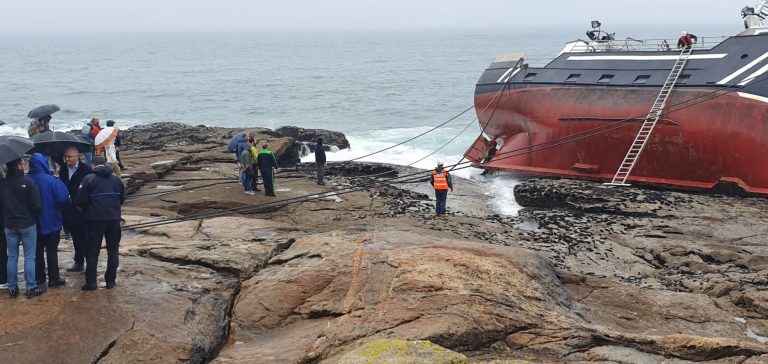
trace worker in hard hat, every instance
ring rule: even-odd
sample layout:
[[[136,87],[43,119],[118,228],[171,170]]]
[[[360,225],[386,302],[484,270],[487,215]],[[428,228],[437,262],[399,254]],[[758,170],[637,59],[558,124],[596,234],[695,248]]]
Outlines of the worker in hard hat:
[[[681,36],[679,39],[677,47],[680,48],[686,48],[690,47],[698,41],[698,37],[696,35],[686,32],[688,31],[683,31]]]
[[[433,170],[430,183],[434,187],[436,200],[436,216],[444,216],[446,213],[446,208],[447,194],[449,189],[453,192],[452,178],[448,171],[444,167],[444,162],[438,162],[437,167]]]

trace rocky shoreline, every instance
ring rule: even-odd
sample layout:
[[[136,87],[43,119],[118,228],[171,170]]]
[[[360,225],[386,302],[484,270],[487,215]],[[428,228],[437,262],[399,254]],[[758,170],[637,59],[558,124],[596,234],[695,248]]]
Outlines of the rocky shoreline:
[[[222,215],[124,231],[117,289],[80,293],[81,274],[66,273],[67,285],[30,300],[0,298],[0,356],[11,362],[76,362],[359,363],[375,357],[414,362],[498,363],[513,362],[688,363],[768,363],[768,200],[629,188],[617,189],[590,182],[559,180],[529,180],[515,187],[516,201],[524,207],[519,216],[499,216],[489,209],[484,183],[460,179],[449,201],[450,217],[433,218],[433,203],[425,182],[375,186],[338,196],[325,194],[377,180],[373,176],[407,175],[413,171],[402,167],[363,163],[330,163],[326,187],[312,183],[312,167],[301,164],[286,169],[277,179],[278,200],[314,195],[320,198],[293,204],[270,205],[267,196],[245,196],[236,181],[235,165],[223,146],[239,129],[161,123],[123,131],[125,180],[132,194],[124,208],[125,226],[205,213]],[[258,139],[270,142],[284,164],[297,162],[302,150],[320,134],[341,148],[347,139],[328,132],[288,128],[280,132],[257,128]],[[68,263],[72,255],[71,243],[62,241],[60,261]],[[239,214],[225,213],[232,208],[242,208]]]

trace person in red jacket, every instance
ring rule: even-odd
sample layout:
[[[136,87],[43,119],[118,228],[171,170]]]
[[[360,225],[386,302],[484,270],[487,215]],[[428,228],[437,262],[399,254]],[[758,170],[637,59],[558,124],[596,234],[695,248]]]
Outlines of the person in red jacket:
[[[685,48],[690,47],[696,43],[697,43],[698,39],[696,35],[688,33],[687,31],[683,31],[681,36],[678,41],[677,47],[680,48],[687,47]]]

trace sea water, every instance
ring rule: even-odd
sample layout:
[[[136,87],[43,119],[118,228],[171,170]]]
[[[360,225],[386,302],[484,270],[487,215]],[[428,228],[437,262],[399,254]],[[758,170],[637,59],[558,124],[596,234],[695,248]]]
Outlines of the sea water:
[[[55,130],[78,129],[93,116],[115,120],[120,127],[167,121],[216,126],[276,128],[285,125],[336,130],[348,135],[352,148],[327,155],[330,161],[348,160],[379,150],[413,137],[453,117],[473,104],[474,84],[485,68],[499,55],[522,52],[531,66],[542,66],[558,54],[566,42],[585,37],[583,28],[555,29],[507,29],[380,32],[120,34],[0,35],[0,119],[8,124],[0,127],[0,134],[26,134],[27,112],[35,106],[52,102],[62,107],[51,123]],[[364,159],[431,169],[438,160],[455,164],[480,132],[474,109],[443,127],[413,142]],[[512,214],[518,211],[511,192],[517,179],[507,176],[488,180],[489,192],[495,195],[499,212]],[[678,31],[674,27],[634,28],[617,37],[667,37],[673,45]],[[706,35],[734,34],[739,31],[737,23],[733,28],[711,29]],[[478,171],[470,168],[455,171],[459,177],[477,178]],[[439,153],[423,158],[442,146]]]

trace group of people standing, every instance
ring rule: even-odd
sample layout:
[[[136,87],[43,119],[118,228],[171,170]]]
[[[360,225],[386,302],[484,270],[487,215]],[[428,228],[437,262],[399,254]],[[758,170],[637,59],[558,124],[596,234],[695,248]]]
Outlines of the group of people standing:
[[[259,174],[261,174],[265,195],[275,197],[274,184],[275,175],[279,172],[279,167],[275,155],[269,148],[269,144],[265,142],[261,144],[261,149],[258,149],[254,139],[254,135],[247,133],[242,133],[242,141],[238,143],[236,153],[240,174],[240,184],[243,186],[245,194],[254,195],[256,191],[261,191],[258,187],[258,182]]]
[[[116,129],[114,120],[109,120],[105,123],[107,128],[113,128],[115,135],[113,139],[105,143],[103,147],[98,148],[95,142],[97,135],[105,128],[101,126],[99,117],[94,117],[81,129],[81,138],[85,141],[89,143],[91,147],[89,152],[84,153],[85,163],[90,165],[94,156],[104,156],[108,165],[119,178],[121,175],[121,171],[126,169],[120,158],[121,141],[119,131]]]
[[[118,248],[121,237],[121,206],[124,201],[124,185],[107,159],[101,156],[94,157],[84,153],[87,162],[82,161],[77,147],[69,147],[64,150],[63,155],[55,157],[60,166],[55,172],[48,161],[54,156],[46,156],[39,153],[33,153],[26,164],[23,158],[6,163],[4,177],[0,181],[0,231],[0,288],[7,288],[10,298],[19,296],[18,277],[18,260],[22,249],[24,262],[24,277],[27,298],[43,294],[48,288],[65,285],[66,281],[60,274],[58,251],[62,229],[71,235],[75,253],[73,265],[67,268],[68,272],[85,272],[85,283],[80,289],[88,291],[97,289],[96,271],[102,240],[107,239],[108,265],[104,278],[108,289],[115,286],[116,273],[119,262]],[[87,128],[98,133],[99,121],[92,121]],[[37,123],[39,133],[49,131],[46,123]],[[119,164],[115,160],[114,164],[119,171]]]
[[[261,143],[261,149],[258,149],[253,134],[243,132],[241,136],[241,141],[237,143],[236,153],[240,174],[240,184],[243,186],[245,194],[254,195],[256,191],[261,191],[258,187],[258,179],[261,174],[264,191],[266,196],[275,196],[274,185],[275,176],[279,171],[279,167],[275,155],[269,148],[269,143]],[[324,180],[326,157],[323,145],[324,139],[320,137],[316,140],[315,149],[315,155],[317,170],[317,185],[325,185]]]

